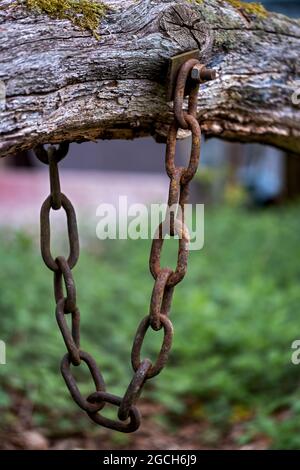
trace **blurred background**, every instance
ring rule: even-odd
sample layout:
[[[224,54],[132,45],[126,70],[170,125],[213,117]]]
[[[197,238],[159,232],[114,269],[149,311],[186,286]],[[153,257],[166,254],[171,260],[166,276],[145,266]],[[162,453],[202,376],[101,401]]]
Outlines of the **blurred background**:
[[[65,347],[55,321],[51,272],[43,265],[39,249],[39,209],[49,192],[48,171],[29,151],[0,161],[0,260],[0,339],[6,343],[6,365],[0,365],[0,449],[71,449],[76,448],[99,449],[300,449],[300,409],[299,368],[291,363],[291,343],[300,337],[298,312],[300,299],[299,230],[300,159],[267,146],[232,144],[213,139],[202,145],[201,165],[192,188],[192,202],[205,204],[205,244],[203,250],[191,252],[188,274],[176,290],[172,314],[175,330],[174,344],[168,365],[160,375],[147,384],[141,404],[144,419],[140,430],[133,435],[124,435],[97,428],[74,404],[61,377],[59,366]],[[102,203],[118,204],[118,197],[126,194],[129,203],[165,203],[169,181],[164,170],[165,146],[146,138],[134,141],[109,141],[71,145],[70,154],[60,163],[62,191],[72,200],[78,214],[82,255],[74,272],[82,318],[82,348],[96,357],[111,393],[123,394],[131,377],[129,352],[139,320],[147,314],[153,282],[147,267],[151,240],[115,240],[101,241],[96,237],[97,207]],[[64,214],[52,214],[53,251],[57,256],[66,247]],[[264,0],[263,4],[270,10],[300,17],[299,1]],[[150,334],[143,354],[154,358],[161,343],[161,335]],[[94,390],[83,366],[76,373],[83,394]],[[177,246],[171,241],[165,245],[163,263],[173,267]],[[184,164],[189,146],[188,140],[178,143],[178,157]]]

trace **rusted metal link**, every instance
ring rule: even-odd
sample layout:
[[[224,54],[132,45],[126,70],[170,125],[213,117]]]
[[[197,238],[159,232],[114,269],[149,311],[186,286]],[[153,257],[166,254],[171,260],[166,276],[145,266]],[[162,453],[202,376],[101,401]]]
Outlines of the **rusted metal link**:
[[[62,204],[61,199],[61,194],[60,181],[58,169],[58,164],[55,155],[55,148],[51,146],[48,152],[49,166],[50,185],[51,199],[51,206],[53,210],[59,210]]]
[[[71,270],[67,261],[64,257],[60,256],[55,259],[55,263],[56,263],[59,269],[54,272],[54,292],[56,303],[60,300],[64,299],[64,309],[65,313],[69,313],[73,312],[76,308],[76,289],[73,277]],[[64,294],[63,289],[62,280],[64,280],[66,291],[66,297],[64,298]]]
[[[178,74],[175,91],[174,100],[174,113],[177,121],[182,129],[188,129],[188,123],[186,119],[186,114],[184,114],[183,107],[184,98],[187,81],[190,75],[191,71],[195,65],[199,64],[199,59],[190,59],[184,63],[180,70]],[[200,86],[198,82],[195,82],[193,86],[189,95],[188,110],[188,114],[196,117],[197,109],[198,96],[199,86]]]
[[[170,179],[171,178],[172,178],[176,170],[175,160],[176,149],[177,139],[177,134],[179,127],[178,123],[175,119],[170,126],[168,133],[166,150],[165,165],[166,171]]]
[[[182,218],[181,217],[181,221],[184,225],[185,221],[184,217],[185,213],[184,208],[187,203],[188,203],[189,197],[189,183],[188,183],[181,185],[181,188],[179,204],[181,208]]]
[[[133,378],[128,387],[121,402],[118,413],[118,417],[122,422],[128,419],[132,406],[136,403],[142,391],[142,389],[146,381],[148,372],[152,366],[152,362],[148,359],[144,359],[141,363]]]
[[[77,366],[81,363],[80,350],[80,313],[78,308],[71,312],[72,320],[72,333],[68,327],[65,316],[64,307],[65,303],[64,298],[58,301],[56,308],[56,316],[57,322],[61,332],[66,346],[69,353],[69,358],[73,365]]]
[[[180,197],[180,184],[182,176],[185,172],[185,168],[181,167],[175,167],[170,177],[169,195],[168,198],[168,207],[170,207],[174,205],[178,205]]]
[[[150,314],[150,324],[153,330],[157,331],[161,329],[162,325],[160,319],[161,315],[169,314],[162,309],[167,307],[164,301],[167,292],[170,288],[167,287],[167,283],[170,276],[173,272],[170,268],[164,268],[159,272],[154,285],[151,298],[149,316]]]
[[[161,315],[163,315],[168,316],[170,312],[173,295],[174,291],[174,287],[170,287],[166,286],[164,293],[164,294],[161,307]]]
[[[34,150],[35,153],[37,158],[43,163],[47,165],[49,164],[49,150],[53,148],[53,152],[56,163],[58,163],[67,155],[69,148],[69,143],[67,142],[63,142],[59,144],[58,149],[54,146],[50,146],[46,151],[45,146],[41,144],[35,147]]]
[[[80,392],[75,379],[71,371],[71,360],[68,352],[63,358],[61,362],[61,372],[67,386],[73,399],[77,404],[82,409],[87,412],[94,413],[100,410],[105,406],[105,402],[101,401],[92,403],[83,397]],[[96,363],[90,354],[80,350],[79,354],[82,361],[86,363],[88,367],[95,385],[97,391],[105,392],[105,383]]]
[[[164,330],[164,337],[162,346],[157,359],[154,365],[152,365],[147,374],[146,378],[148,379],[158,375],[165,365],[168,359],[168,355],[172,344],[173,334],[173,327],[171,322],[168,317],[161,315],[159,319],[163,326]],[[141,350],[145,336],[150,326],[150,315],[147,315],[142,321],[139,326],[135,336],[131,354],[131,358],[132,366],[135,372],[139,369],[141,363],[140,356]]]
[[[200,156],[201,134],[201,129],[199,124],[197,120],[194,116],[186,114],[185,117],[188,124],[188,128],[192,131],[192,145],[189,163],[187,168],[185,170],[183,175],[181,179],[181,184],[185,184],[191,181],[195,175],[197,171],[199,163]]]
[[[52,146],[46,150],[42,145],[35,149],[37,157],[44,163],[49,165],[51,194],[42,205],[40,218],[41,224],[41,252],[45,263],[54,273],[54,292],[56,303],[56,319],[68,351],[61,361],[61,373],[73,399],[88,415],[94,422],[107,428],[126,433],[133,432],[140,426],[140,414],[135,405],[146,381],[160,373],[167,361],[173,338],[173,325],[168,317],[170,310],[174,288],[184,277],[187,269],[190,236],[185,221],[185,206],[188,202],[189,190],[189,183],[197,170],[200,150],[201,132],[196,116],[199,82],[212,78],[212,72],[201,65],[197,59],[190,59],[181,66],[173,61],[172,88],[179,68],[174,101],[175,119],[169,130],[166,154],[166,170],[170,180],[167,214],[165,220],[159,226],[153,239],[149,262],[150,270],[155,280],[150,303],[149,315],[143,319],[138,327],[134,340],[131,353],[131,362],[135,373],[125,393],[123,398],[107,393],[102,375],[92,357],[80,349],[80,312],[76,304],[76,289],[71,270],[77,262],[79,254],[79,243],[75,211],[69,199],[61,192],[58,168],[58,163],[67,153],[69,144],[63,143],[57,148]],[[66,213],[70,251],[68,260],[61,256],[54,259],[51,253],[50,209],[58,210],[62,207]],[[190,158],[187,167],[177,167],[175,163],[176,143],[178,128],[190,129],[192,136],[192,144]],[[164,336],[158,356],[154,364],[148,359],[141,360],[141,350],[149,327],[156,331],[163,328]],[[179,240],[176,271],[169,268],[161,268],[160,263],[162,249],[166,235],[177,236]],[[82,362],[86,363],[92,377],[96,391],[86,398],[82,396],[70,366],[79,366]],[[98,413],[107,403],[118,407],[118,420],[108,418]],[[183,102],[185,94],[189,94],[188,112],[183,111]],[[66,317],[67,313],[71,315],[71,327],[69,328]],[[191,51],[188,56],[195,55],[198,51]],[[184,59],[180,56],[179,63]]]
[[[51,199],[50,195],[44,202],[42,206],[40,215],[41,227],[40,242],[41,240],[41,251],[43,259],[48,268],[53,271],[58,271],[59,267],[51,255],[50,242],[50,221]],[[70,253],[67,261],[71,270],[77,262],[79,255],[79,243],[77,226],[76,215],[73,206],[67,197],[61,192],[61,197],[62,207],[65,211],[67,216],[67,221],[68,233],[70,249]]]
[[[195,174],[198,168],[200,154],[201,134],[201,129],[198,122],[196,118],[188,114],[184,113],[188,127],[187,128],[191,130],[192,134],[192,144],[190,158],[188,166],[185,168],[181,178],[181,184],[185,184],[191,180]],[[177,132],[179,128],[179,124],[175,120],[170,128],[168,135],[166,154],[166,170],[169,177],[172,178],[174,174],[180,167],[176,167],[175,163],[176,143]]]
[[[129,411],[129,417],[130,421],[127,423],[114,420],[105,417],[98,413],[92,412],[87,412],[88,416],[95,422],[101,426],[121,432],[126,433],[130,433],[135,431],[139,428],[141,420],[140,414],[138,410],[135,406],[132,406]],[[98,405],[109,403],[116,406],[120,407],[122,402],[122,398],[105,392],[95,392],[88,397],[88,401],[92,404],[100,404]]]
[[[178,215],[178,210],[180,198],[181,186],[180,182],[185,169],[180,167],[179,168],[175,168],[173,173],[170,179],[169,193],[168,200],[168,207],[165,222],[169,223],[170,228],[169,233],[172,238],[175,234],[175,230],[174,226],[175,220]]]
[[[170,275],[167,282],[167,287],[173,287],[181,281],[186,274],[189,249],[190,238],[187,226],[178,219],[176,219],[174,227],[175,231],[179,238],[178,241],[179,245],[176,270],[172,273]],[[161,271],[160,261],[163,244],[165,239],[161,233],[160,226],[156,232],[155,238],[153,239],[152,244],[150,256],[149,265],[152,276],[156,279]]]

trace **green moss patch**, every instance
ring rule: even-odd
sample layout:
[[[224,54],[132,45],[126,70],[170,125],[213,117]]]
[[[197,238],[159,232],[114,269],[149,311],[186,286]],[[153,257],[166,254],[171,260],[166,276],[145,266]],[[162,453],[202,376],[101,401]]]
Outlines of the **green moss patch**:
[[[108,10],[107,6],[101,2],[93,0],[24,0],[18,2],[30,9],[31,10],[40,13],[47,13],[51,18],[60,19],[67,19],[81,28],[91,31],[95,38],[99,38],[97,31],[101,20]]]
[[[238,0],[226,0],[226,2],[230,4],[234,7],[246,13],[246,14],[250,14],[264,18],[268,16],[268,12],[267,11],[262,4],[258,3],[253,3],[245,2]]]
[[[240,10],[244,13],[251,15],[254,15],[259,17],[264,18],[268,16],[268,12],[261,3],[251,3],[238,0],[223,0],[227,3]],[[203,4],[205,0],[187,0],[191,3],[193,2],[199,4]]]

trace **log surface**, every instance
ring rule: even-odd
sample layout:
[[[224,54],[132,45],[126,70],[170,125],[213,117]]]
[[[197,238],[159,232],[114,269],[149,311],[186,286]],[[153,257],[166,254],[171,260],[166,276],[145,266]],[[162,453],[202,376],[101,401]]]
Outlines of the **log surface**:
[[[300,154],[300,104],[293,104],[292,97],[299,86],[300,22],[273,13],[264,19],[235,8],[224,0],[185,1],[155,0],[139,0],[105,1],[112,9],[103,19],[99,28],[100,40],[95,39],[90,32],[77,27],[67,20],[55,20],[46,15],[31,12],[20,6],[11,8],[12,1],[0,0],[0,79],[6,90],[6,100],[0,104],[0,156],[31,148],[38,143],[138,137],[148,135],[163,138],[172,119],[171,104],[166,101],[166,76],[169,57],[198,47],[200,60],[217,71],[218,76],[215,81],[202,85],[198,105],[198,119],[206,135],[232,140],[267,143]]]

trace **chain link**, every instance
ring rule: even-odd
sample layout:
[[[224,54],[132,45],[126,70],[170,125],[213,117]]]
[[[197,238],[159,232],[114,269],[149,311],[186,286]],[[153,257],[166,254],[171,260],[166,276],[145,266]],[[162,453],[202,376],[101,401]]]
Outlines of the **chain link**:
[[[63,256],[58,256],[55,261],[58,266],[58,270],[54,272],[54,293],[56,304],[62,299],[64,299],[64,309],[65,313],[72,313],[76,308],[76,289],[73,277],[72,272],[67,261]],[[67,296],[68,297],[64,298],[62,279],[64,280]]]
[[[50,194],[42,205],[40,218],[41,226],[41,254],[46,265],[54,274],[54,295],[56,303],[56,319],[68,352],[61,361],[61,373],[73,399],[88,415],[94,422],[107,428],[127,433],[135,431],[140,425],[141,417],[135,405],[146,382],[160,373],[167,362],[173,339],[173,328],[169,315],[174,288],[186,275],[190,237],[185,221],[184,207],[189,198],[189,183],[195,174],[199,163],[201,132],[196,116],[199,84],[195,83],[189,95],[188,112],[183,111],[183,106],[186,84],[192,68],[200,62],[194,58],[185,62],[178,73],[174,102],[174,121],[169,129],[166,152],[166,171],[170,179],[167,214],[164,221],[159,226],[152,242],[149,263],[150,270],[155,280],[151,298],[149,313],[141,322],[137,330],[132,347],[131,360],[134,375],[123,397],[118,397],[106,392],[105,382],[95,360],[87,353],[80,349],[80,313],[76,299],[76,289],[72,271],[78,260],[79,254],[79,244],[76,214],[71,202],[61,191],[58,167],[58,163],[67,155],[69,144],[64,142],[57,147],[51,146],[47,149],[40,145],[34,149],[38,159],[49,166],[50,186]],[[50,209],[55,210],[62,209],[66,212],[70,252],[68,258],[61,256],[53,258],[50,247]],[[179,128],[191,130],[192,136],[192,143],[190,159],[187,167],[176,167],[175,160],[177,133]],[[161,348],[154,364],[148,358],[140,359],[144,340],[150,326],[155,331],[163,329],[164,335]],[[168,267],[162,268],[160,261],[165,235],[178,236],[178,248],[177,265],[175,271]],[[70,366],[79,367],[83,362],[87,365],[95,386],[95,391],[86,398],[82,396]],[[108,404],[118,407],[118,419],[110,419],[99,413]],[[66,315],[70,315],[71,329],[67,322]]]
[[[41,208],[40,218],[41,228],[41,253],[44,261],[48,268],[54,272],[60,270],[56,262],[51,255],[51,250],[50,246],[51,242],[50,225],[50,211],[52,207],[52,199],[51,194],[44,202]],[[76,215],[73,206],[67,197],[62,192],[60,196],[62,205],[67,217],[68,234],[70,249],[70,253],[67,261],[70,269],[72,269],[77,263],[79,255],[79,243],[77,226]]]

